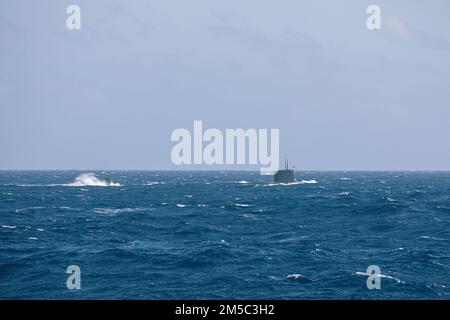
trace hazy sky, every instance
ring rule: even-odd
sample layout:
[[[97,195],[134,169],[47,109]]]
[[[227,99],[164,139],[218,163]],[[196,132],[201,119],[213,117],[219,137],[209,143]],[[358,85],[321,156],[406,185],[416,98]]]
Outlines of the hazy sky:
[[[139,0],[33,1],[1,0],[0,5],[0,169],[178,169],[170,162],[171,132],[178,127],[192,130],[193,120],[202,120],[206,128],[280,128],[281,153],[286,152],[298,170],[362,170],[428,170],[450,170],[450,1],[436,1],[380,1],[218,0],[171,0],[157,1]],[[382,31],[369,31],[366,27],[366,7],[371,4],[380,5],[382,15]],[[67,30],[66,6],[77,3],[81,8],[82,30]]]

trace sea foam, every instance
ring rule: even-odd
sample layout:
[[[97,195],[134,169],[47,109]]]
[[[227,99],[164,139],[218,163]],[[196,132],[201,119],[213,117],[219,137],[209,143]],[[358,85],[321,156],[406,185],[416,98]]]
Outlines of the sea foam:
[[[122,186],[118,183],[116,183],[102,179],[97,178],[94,173],[84,173],[75,178],[77,179],[73,182],[65,185],[68,186],[73,186],[77,187],[82,186]]]

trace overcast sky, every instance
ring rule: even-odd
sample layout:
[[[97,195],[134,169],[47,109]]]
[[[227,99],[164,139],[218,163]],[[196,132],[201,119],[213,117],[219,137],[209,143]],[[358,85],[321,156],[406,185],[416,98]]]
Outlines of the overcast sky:
[[[157,1],[139,0],[33,1],[1,0],[0,5],[0,169],[178,169],[170,162],[171,132],[178,127],[192,130],[193,120],[202,120],[205,128],[280,128],[281,154],[286,152],[297,170],[450,170],[450,2],[445,0],[417,1],[380,1],[218,0],[171,0]],[[381,7],[382,30],[372,32],[366,28],[366,7],[374,3]],[[81,30],[67,30],[66,6],[77,3],[81,8]]]

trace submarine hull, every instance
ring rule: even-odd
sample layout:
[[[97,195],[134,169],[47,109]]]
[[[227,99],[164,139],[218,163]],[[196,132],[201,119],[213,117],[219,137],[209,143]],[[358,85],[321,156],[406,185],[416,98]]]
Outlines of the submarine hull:
[[[286,170],[280,170],[275,173],[274,178],[274,182],[277,183],[291,183],[296,181],[295,177],[295,173],[294,170],[288,169]]]

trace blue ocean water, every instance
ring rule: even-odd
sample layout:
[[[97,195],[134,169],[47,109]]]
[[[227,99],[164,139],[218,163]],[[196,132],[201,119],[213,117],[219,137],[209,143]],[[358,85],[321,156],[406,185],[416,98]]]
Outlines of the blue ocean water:
[[[73,171],[2,171],[0,175],[0,299],[7,299],[333,299],[450,299],[450,172],[297,172],[298,184],[274,185],[271,176],[262,176],[257,172],[116,171],[94,172],[95,176]],[[68,265],[78,265],[81,270],[81,290],[69,290],[66,286]],[[368,290],[366,270],[369,265],[379,265],[381,272],[381,289]],[[105,182],[104,178],[112,178],[112,186]]]

